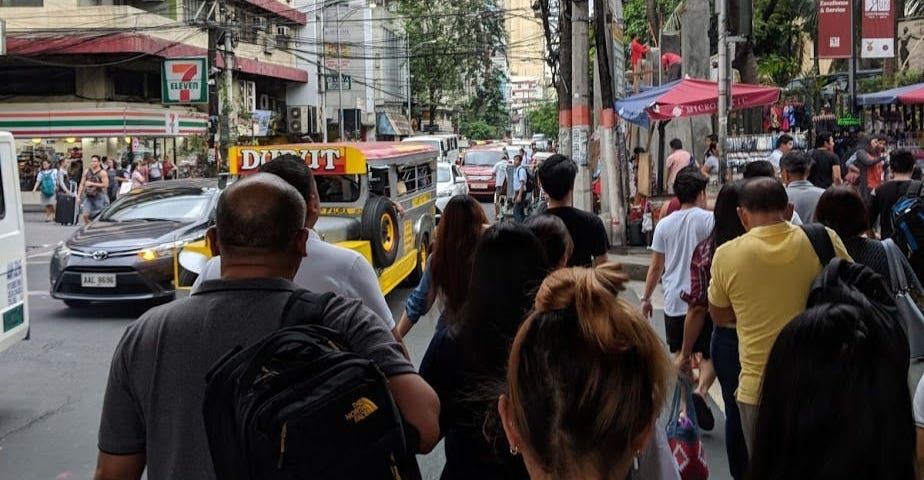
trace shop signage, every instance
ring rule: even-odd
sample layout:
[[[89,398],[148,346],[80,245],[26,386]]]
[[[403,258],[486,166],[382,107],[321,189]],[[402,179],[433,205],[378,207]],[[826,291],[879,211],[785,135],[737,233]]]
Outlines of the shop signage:
[[[845,115],[847,116],[837,117],[837,126],[851,127],[849,126],[857,127],[862,126],[862,119],[858,118],[851,115]]]
[[[819,58],[851,58],[852,52],[852,0],[820,0],[818,10],[818,44]]]
[[[190,58],[177,58],[164,60],[162,66],[162,103],[169,104],[185,104],[208,103],[208,87],[207,80],[208,64],[205,57],[194,57]]]
[[[281,155],[292,154],[302,158],[316,175],[366,174],[365,157],[356,149],[338,146],[312,145],[275,145],[266,147],[244,146],[237,146],[229,148],[229,156],[231,160],[229,171],[233,174],[246,175],[258,172],[260,166]]]
[[[327,75],[325,78],[325,87],[327,91],[335,91],[340,90],[341,84],[342,82],[342,90],[351,90],[352,86],[352,80],[350,75],[340,74],[342,81],[338,83],[338,77],[335,73],[334,75]]]
[[[919,72],[924,70],[924,17],[901,19],[898,23],[898,46],[899,68],[902,72],[914,71]]]
[[[861,58],[891,58],[895,57],[894,6],[894,0],[863,0],[862,23],[862,32],[860,50]]]

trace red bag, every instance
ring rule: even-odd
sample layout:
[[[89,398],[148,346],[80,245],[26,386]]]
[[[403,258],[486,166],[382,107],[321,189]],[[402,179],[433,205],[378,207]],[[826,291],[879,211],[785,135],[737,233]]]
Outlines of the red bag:
[[[676,386],[666,430],[669,445],[678,467],[682,480],[708,480],[709,471],[693,404],[692,387],[686,379],[681,376]],[[683,392],[686,399],[687,409],[687,415],[681,415],[680,408],[680,397]]]

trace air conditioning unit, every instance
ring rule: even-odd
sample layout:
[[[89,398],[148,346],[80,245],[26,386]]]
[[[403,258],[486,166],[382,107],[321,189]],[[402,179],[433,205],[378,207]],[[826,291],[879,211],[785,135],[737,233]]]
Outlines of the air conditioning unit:
[[[256,110],[257,104],[256,86],[254,81],[241,81],[241,102],[245,111],[252,112]]]
[[[262,38],[264,38],[264,53],[269,54],[275,51],[277,45],[276,37],[270,35],[266,35]]]
[[[264,17],[255,17],[254,22],[255,29],[259,31],[267,32],[268,26],[268,20]]]
[[[310,116],[308,110],[309,107],[303,106],[290,106],[287,112],[288,114],[287,119],[288,133],[295,135],[302,135],[310,133]]]

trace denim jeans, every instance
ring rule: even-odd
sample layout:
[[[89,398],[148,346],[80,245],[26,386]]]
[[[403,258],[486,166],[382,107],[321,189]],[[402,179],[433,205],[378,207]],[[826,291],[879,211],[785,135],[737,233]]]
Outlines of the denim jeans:
[[[726,415],[725,430],[726,448],[730,472],[735,480],[743,479],[747,471],[748,453],[742,428],[738,405],[735,398],[735,392],[738,386],[739,376],[741,368],[739,358],[737,333],[735,329],[716,327],[713,332],[711,347],[713,362],[722,393]]]
[[[525,219],[525,214],[526,200],[524,199],[519,202],[514,203],[513,213],[515,223],[523,223]]]

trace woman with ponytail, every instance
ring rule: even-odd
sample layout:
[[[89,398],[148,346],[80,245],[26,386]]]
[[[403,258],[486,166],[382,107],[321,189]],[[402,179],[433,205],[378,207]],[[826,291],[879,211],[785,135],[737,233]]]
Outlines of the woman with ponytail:
[[[537,293],[534,312],[522,325],[512,345],[507,372],[509,394],[502,396],[498,405],[511,454],[521,454],[531,479],[625,479],[656,431],[656,420],[667,395],[671,366],[664,346],[651,326],[632,305],[617,296],[629,278],[615,265],[607,264],[592,269],[574,268],[555,271],[545,280]],[[659,475],[643,478],[667,478]]]
[[[487,230],[475,250],[470,284],[466,297],[468,302],[459,316],[448,316],[445,320],[445,328],[437,329],[420,366],[420,374],[437,392],[441,400],[440,430],[445,439],[446,460],[441,479],[527,479],[528,475],[520,458],[507,455],[499,426],[491,429],[496,422],[496,398],[506,377],[507,359],[514,336],[533,304],[533,295],[550,268],[540,241],[524,226],[510,222],[503,222]]]

